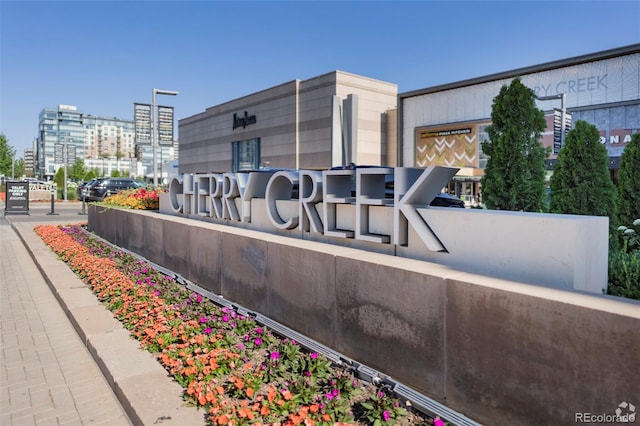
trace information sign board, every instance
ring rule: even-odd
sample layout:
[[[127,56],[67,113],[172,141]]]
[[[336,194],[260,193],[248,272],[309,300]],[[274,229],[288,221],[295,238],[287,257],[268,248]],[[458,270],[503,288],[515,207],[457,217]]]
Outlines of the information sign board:
[[[158,145],[172,145],[174,140],[173,134],[174,126],[174,111],[173,107],[158,106]]]
[[[145,104],[134,103],[134,122],[135,144],[140,145],[146,145],[151,144],[151,105]]]
[[[8,181],[6,184],[6,194],[5,215],[14,213],[21,214],[29,214],[29,182],[16,182]]]

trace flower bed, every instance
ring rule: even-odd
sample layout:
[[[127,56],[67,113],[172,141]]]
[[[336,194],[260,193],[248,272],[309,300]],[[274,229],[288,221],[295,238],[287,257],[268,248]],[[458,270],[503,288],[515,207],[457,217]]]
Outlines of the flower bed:
[[[190,403],[206,411],[209,424],[297,425],[386,424],[402,425],[417,424],[445,425],[440,419],[430,419],[394,397],[385,386],[377,387],[356,378],[350,370],[333,364],[322,355],[306,350],[294,341],[276,335],[250,318],[225,307],[221,307],[182,286],[144,262],[97,240],[80,225],[63,227],[53,226],[36,226],[36,232],[92,289],[101,302],[105,304],[146,350],[150,351],[184,389],[184,397]]]
[[[121,191],[104,199],[103,203],[106,205],[139,210],[159,210],[159,193],[167,190],[159,189],[135,188]]]

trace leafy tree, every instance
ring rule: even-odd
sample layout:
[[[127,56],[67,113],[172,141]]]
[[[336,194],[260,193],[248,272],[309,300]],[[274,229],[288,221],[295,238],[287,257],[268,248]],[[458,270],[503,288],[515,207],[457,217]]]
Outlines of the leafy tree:
[[[23,158],[19,158],[14,161],[14,175],[16,179],[24,175],[25,173],[25,163]]]
[[[640,219],[640,133],[635,133],[632,137],[631,141],[625,148],[622,155],[618,177],[618,197],[617,201],[618,213],[618,224],[628,226],[637,219]]]
[[[12,169],[12,162],[15,156],[15,149],[8,144],[8,140],[4,134],[0,133],[0,174],[6,176],[11,177]]]
[[[482,182],[482,198],[487,208],[520,211],[539,211],[543,209],[545,193],[545,158],[549,155],[540,142],[541,134],[546,127],[544,113],[535,106],[536,97],[534,91],[523,85],[519,78],[515,78],[509,86],[504,85],[493,101],[491,117],[492,123],[487,129],[489,140],[482,144],[483,152],[489,156]]]
[[[550,181],[551,191],[551,203],[550,208],[553,213],[605,216],[609,216],[611,220],[615,220],[616,202],[616,191],[608,170],[608,154],[606,148],[599,142],[600,136],[598,128],[582,120],[576,122],[575,127],[567,133],[564,145],[558,155],[558,161]]]
[[[88,170],[83,177],[84,182],[85,181],[89,181],[97,177],[96,168]]]
[[[67,171],[69,179],[77,181],[83,180],[85,175],[87,171],[84,164],[84,160],[80,159],[76,159],[76,161],[70,168],[69,166]]]

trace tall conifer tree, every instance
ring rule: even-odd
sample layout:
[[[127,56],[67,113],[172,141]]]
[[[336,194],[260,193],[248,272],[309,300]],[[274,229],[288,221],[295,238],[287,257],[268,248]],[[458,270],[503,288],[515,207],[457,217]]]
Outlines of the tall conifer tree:
[[[509,86],[504,85],[493,101],[491,117],[492,123],[487,129],[490,140],[482,144],[483,152],[489,156],[482,183],[482,199],[487,208],[520,211],[542,211],[545,191],[545,165],[546,151],[540,142],[541,133],[546,127],[544,113],[535,106],[536,97],[534,91],[523,85],[519,78],[515,78]]]
[[[564,145],[558,155],[558,161],[550,181],[551,189],[551,212],[557,213],[604,216],[609,216],[613,223],[615,219],[616,203],[616,191],[608,170],[608,154],[606,148],[600,142],[600,134],[596,127],[584,121],[576,121],[575,128],[567,133]]]
[[[635,133],[632,137],[631,141],[625,148],[622,155],[618,177],[618,224],[626,226],[630,226],[635,220],[640,218],[640,133]]]

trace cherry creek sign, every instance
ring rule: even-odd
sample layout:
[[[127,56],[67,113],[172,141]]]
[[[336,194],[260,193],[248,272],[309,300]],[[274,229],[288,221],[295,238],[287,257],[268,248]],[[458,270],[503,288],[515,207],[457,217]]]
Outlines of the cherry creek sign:
[[[431,166],[427,168],[362,168],[354,170],[331,170],[323,171],[301,170],[238,172],[182,175],[171,179],[169,186],[170,208],[175,214],[204,216],[224,220],[251,223],[254,217],[266,214],[271,225],[276,229],[285,230],[298,229],[334,237],[348,238],[384,244],[407,245],[409,223],[430,251],[447,252],[446,248],[417,209],[426,208],[440,191],[456,175],[457,168]],[[373,218],[369,208],[376,206],[393,210],[393,232],[386,234],[371,231]],[[355,205],[355,221],[355,230],[343,229],[340,215],[353,214],[353,209],[341,209],[340,205]],[[255,199],[264,199],[265,211],[253,211],[251,202]],[[286,202],[298,204],[295,213],[285,212],[283,206]],[[389,193],[387,184],[393,180],[393,194]]]

